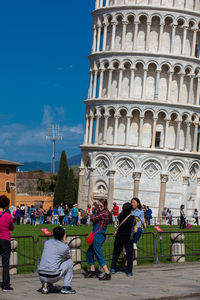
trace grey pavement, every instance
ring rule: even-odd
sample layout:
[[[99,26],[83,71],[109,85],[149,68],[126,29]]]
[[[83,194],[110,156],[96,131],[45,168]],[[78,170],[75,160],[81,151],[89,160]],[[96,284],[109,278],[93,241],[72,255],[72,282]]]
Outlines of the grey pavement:
[[[2,292],[0,289],[0,300],[26,300],[24,299],[38,300],[51,299],[62,300],[66,298],[70,300],[95,299],[113,299],[117,300],[130,299],[138,300],[165,299],[173,299],[200,300],[200,263],[186,263],[182,264],[156,265],[141,267],[135,267],[133,277],[128,277],[123,273],[114,274],[111,281],[106,281],[102,282],[97,279],[85,279],[81,273],[82,272],[75,272],[73,279],[73,288],[77,290],[77,295],[63,295],[59,293],[49,293],[48,295],[44,295],[37,291],[41,286],[37,276],[37,274],[21,275],[16,275],[11,277],[11,281],[14,291],[8,292]],[[56,284],[62,286],[62,280]]]

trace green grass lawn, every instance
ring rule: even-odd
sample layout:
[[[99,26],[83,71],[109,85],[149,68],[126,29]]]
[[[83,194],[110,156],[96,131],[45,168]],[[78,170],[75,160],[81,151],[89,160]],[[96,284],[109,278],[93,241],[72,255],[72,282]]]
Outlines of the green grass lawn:
[[[18,269],[19,273],[30,272],[35,270],[40,259],[43,247],[44,240],[48,239],[42,234],[41,228],[46,228],[51,232],[53,232],[53,228],[58,225],[44,224],[46,225],[38,225],[34,226],[28,225],[15,225],[15,229],[12,233],[12,236],[15,236],[19,244],[17,249],[18,253],[18,264],[22,265]],[[153,226],[148,226],[145,230],[145,232],[138,243],[138,264],[141,265],[154,263],[156,261],[156,257],[155,253],[157,253],[160,262],[165,263],[170,262],[170,251],[171,247],[170,234],[167,232],[180,232],[178,226],[174,225],[175,226],[160,225],[164,232],[162,235],[162,240],[160,240],[160,236],[154,228]],[[189,230],[185,229],[185,239],[186,261],[190,261],[199,260],[200,256],[200,226],[194,226]],[[81,235],[80,236],[82,242],[82,267],[86,266],[85,259],[86,261],[86,252],[88,248],[88,245],[85,240],[85,236],[81,236],[82,235],[86,235],[92,231],[92,227],[85,225],[75,227],[67,226],[66,231],[67,235]],[[107,231],[107,239],[103,246],[104,256],[110,266],[112,256],[114,240],[112,234],[115,229],[112,225],[109,225]],[[199,231],[196,233],[193,231]]]

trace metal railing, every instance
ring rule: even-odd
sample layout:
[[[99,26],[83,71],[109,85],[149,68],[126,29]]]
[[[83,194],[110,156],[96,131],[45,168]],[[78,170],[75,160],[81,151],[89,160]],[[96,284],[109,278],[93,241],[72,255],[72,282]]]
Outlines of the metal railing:
[[[148,232],[144,232],[137,244],[137,260],[138,264],[149,264],[163,262],[170,262],[173,256],[184,257],[186,261],[196,260],[200,258],[200,231],[180,231],[168,231],[160,233]],[[40,261],[45,241],[53,237],[41,235],[36,239],[32,236],[15,236],[11,238],[19,243],[18,244],[17,248],[11,251],[16,251],[17,255],[11,256],[10,264],[11,268],[17,268],[18,273],[30,272],[35,271]],[[74,252],[76,264],[81,264],[82,268],[86,266],[86,253],[89,246],[86,242],[87,234],[71,235],[67,237],[74,239],[81,238],[81,257]],[[103,254],[105,259],[110,266],[114,247],[114,239],[113,234],[106,234],[106,240],[103,246]],[[171,239],[171,234],[177,234],[177,240],[181,235],[184,240],[184,245],[177,254],[172,251],[173,244],[180,241]]]

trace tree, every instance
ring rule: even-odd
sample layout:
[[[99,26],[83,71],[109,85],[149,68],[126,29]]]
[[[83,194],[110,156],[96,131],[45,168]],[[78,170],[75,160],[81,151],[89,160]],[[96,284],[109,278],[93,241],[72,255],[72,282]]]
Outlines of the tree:
[[[59,166],[56,183],[54,195],[54,204],[57,205],[61,203],[67,203],[66,195],[68,194],[66,192],[68,188],[68,183],[69,171],[66,154],[64,150],[63,150],[61,154],[60,163],[59,161]]]
[[[67,185],[66,196],[67,204],[71,206],[75,203],[76,203],[75,185],[74,174],[72,168],[71,170],[70,168],[69,173]]]

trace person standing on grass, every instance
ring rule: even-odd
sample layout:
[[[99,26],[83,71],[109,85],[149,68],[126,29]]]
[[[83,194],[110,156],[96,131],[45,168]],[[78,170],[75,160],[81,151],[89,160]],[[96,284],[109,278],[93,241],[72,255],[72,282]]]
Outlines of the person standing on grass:
[[[11,238],[10,231],[14,230],[13,218],[12,218],[11,214],[7,213],[6,210],[9,206],[10,201],[5,195],[1,195],[3,196],[0,196],[0,254],[2,257],[3,277],[3,281],[2,290],[5,291],[13,290],[14,289],[10,287],[9,264],[11,251]]]
[[[72,209],[71,210],[71,226],[76,226],[77,224],[78,211],[77,204],[74,204]]]
[[[180,229],[185,229],[186,227],[186,217],[184,211],[185,206],[182,204],[180,207],[180,227],[179,225]]]
[[[72,289],[71,285],[73,273],[73,262],[71,258],[71,252],[69,247],[66,241],[66,236],[65,229],[59,226],[53,229],[53,233],[54,239],[51,239],[45,242],[43,251],[40,263],[38,267],[39,278],[42,284],[42,294],[48,294],[54,286],[52,284],[57,282],[64,276],[64,284],[61,290],[61,294],[74,294],[77,292]],[[64,262],[63,260],[64,257]]]
[[[118,223],[119,209],[118,205],[117,205],[115,201],[113,204],[112,216],[112,220],[115,228],[116,226],[117,228]]]
[[[40,224],[44,224],[44,210],[42,206],[43,205],[41,205],[38,211],[39,217],[39,222]]]
[[[99,280],[109,280],[111,279],[111,275],[108,268],[105,260],[103,256],[103,251],[102,246],[105,241],[106,237],[106,232],[107,226],[109,222],[109,213],[107,207],[107,200],[103,199],[99,200],[97,204],[94,200],[92,195],[91,200],[93,202],[94,208],[94,212],[91,216],[91,222],[93,222],[93,233],[94,235],[93,244],[89,246],[89,247],[86,254],[86,259],[89,266],[90,264],[90,270],[88,273],[87,278],[95,278],[97,274],[96,273],[94,263],[94,255],[95,255],[99,264],[103,269],[105,273],[102,277],[99,277]]]
[[[35,218],[35,216],[36,210],[32,204],[30,210],[30,215],[31,223],[29,224],[34,225],[35,225],[36,216]]]
[[[113,255],[112,259],[111,272],[113,275],[116,271],[116,267],[118,259],[124,247],[126,252],[127,264],[127,276],[131,276],[133,275],[132,271],[133,267],[133,227],[135,226],[136,220],[135,222],[135,217],[131,214],[132,210],[132,204],[128,202],[123,205],[123,208],[121,213],[120,213],[118,218],[119,222],[119,226],[117,230],[117,233],[115,238]]]
[[[20,225],[21,212],[19,206],[17,206],[16,213],[16,221],[17,225]]]
[[[143,231],[143,227],[145,226],[144,213],[144,212],[142,209],[142,207],[139,199],[135,197],[131,199],[132,211],[132,215],[135,216],[136,220],[136,224],[134,227],[134,234],[133,245],[133,249],[136,250],[137,248],[137,243],[139,240],[141,236]]]

